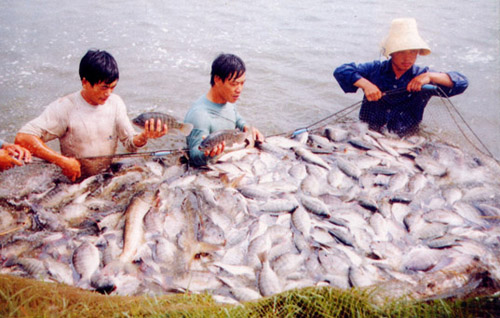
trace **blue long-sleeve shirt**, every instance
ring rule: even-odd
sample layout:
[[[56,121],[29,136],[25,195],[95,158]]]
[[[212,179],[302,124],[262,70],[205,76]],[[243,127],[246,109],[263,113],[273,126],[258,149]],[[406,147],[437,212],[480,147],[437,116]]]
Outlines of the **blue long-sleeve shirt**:
[[[0,150],[3,146],[4,141],[0,139]]]
[[[237,128],[243,130],[245,125],[245,121],[239,114],[234,104],[230,103],[220,104],[214,103],[208,100],[206,96],[202,96],[194,103],[188,111],[183,122],[193,124],[193,128],[190,134],[186,139],[189,150],[190,161],[193,165],[198,166],[206,165],[207,159],[205,155],[198,148],[202,141],[203,136],[207,137],[210,133],[226,129],[233,129]]]
[[[440,90],[419,92],[405,92],[406,87],[411,80],[422,73],[429,72],[429,68],[413,65],[411,69],[406,72],[399,78],[397,78],[392,68],[392,59],[384,61],[376,61],[359,64],[352,63],[344,64],[335,69],[333,74],[343,91],[347,93],[356,92],[358,88],[353,84],[360,79],[365,78],[378,87],[382,92],[386,92],[398,89],[403,92],[400,94],[389,94],[376,102],[369,102],[364,97],[360,114],[360,119],[376,127],[380,127],[387,123],[389,129],[398,132],[398,130],[404,131],[412,126],[418,125],[422,119],[424,109],[430,97],[440,94],[441,90],[448,96],[453,96],[462,93],[468,86],[468,79],[463,75],[454,71],[446,73],[450,78],[453,83],[453,87],[449,88],[442,85],[438,85]],[[407,123],[401,123],[401,121],[407,121]],[[405,125],[409,127],[400,127]]]

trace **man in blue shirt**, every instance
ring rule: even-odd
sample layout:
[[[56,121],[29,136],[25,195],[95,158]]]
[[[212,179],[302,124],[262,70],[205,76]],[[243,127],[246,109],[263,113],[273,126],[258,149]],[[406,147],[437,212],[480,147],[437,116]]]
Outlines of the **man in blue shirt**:
[[[210,134],[217,131],[227,129],[239,129],[245,132],[249,132],[254,141],[264,141],[264,137],[256,128],[246,125],[245,121],[239,114],[234,104],[238,99],[241,93],[246,78],[245,73],[246,71],[244,62],[238,57],[232,54],[221,54],[212,62],[211,79],[211,87],[208,93],[197,100],[190,108],[185,117],[184,122],[193,124],[193,128],[187,139],[190,161],[193,165],[198,166],[206,165],[208,158],[213,157],[223,152],[226,143],[223,142],[202,153],[198,148],[204,138]]]
[[[430,98],[435,95],[439,95],[441,90],[448,96],[452,96],[462,93],[468,87],[468,81],[465,76],[457,72],[451,72],[443,73],[430,71],[428,67],[420,67],[415,65],[418,54],[427,56],[432,51],[419,35],[415,19],[411,18],[393,20],[389,34],[382,45],[383,54],[389,59],[384,61],[376,61],[360,64],[351,63],[342,65],[334,71],[334,76],[345,93],[356,92],[359,87],[365,92],[359,116],[360,120],[368,123],[370,129],[380,130],[386,126],[388,130],[402,136],[416,132],[423,116],[424,109]],[[439,89],[435,90],[422,90],[422,86],[426,84],[438,85]]]

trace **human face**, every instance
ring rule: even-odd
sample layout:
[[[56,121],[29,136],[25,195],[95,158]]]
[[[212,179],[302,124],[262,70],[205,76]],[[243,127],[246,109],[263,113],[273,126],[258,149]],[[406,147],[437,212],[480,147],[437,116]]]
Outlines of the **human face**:
[[[420,50],[406,50],[404,51],[395,52],[391,54],[392,60],[392,67],[397,77],[399,77],[409,70],[415,64],[419,51]]]
[[[104,82],[100,82],[96,84],[92,85],[84,78],[82,81],[82,89],[81,94],[84,99],[90,104],[95,106],[104,104],[111,94],[118,83],[118,79],[108,85]]]
[[[237,101],[241,94],[246,77],[244,72],[240,77],[236,78],[232,77],[233,78],[227,78],[224,82],[217,76],[214,78],[215,82],[215,86],[217,93],[217,100],[214,102],[221,103],[225,103],[227,102],[234,103]]]

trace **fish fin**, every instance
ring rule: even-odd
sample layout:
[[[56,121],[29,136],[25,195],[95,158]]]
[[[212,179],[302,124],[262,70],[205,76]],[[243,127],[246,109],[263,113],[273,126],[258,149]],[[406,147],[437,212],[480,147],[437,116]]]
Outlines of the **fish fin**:
[[[246,149],[247,148],[251,148],[255,147],[255,141],[252,135],[252,134],[251,130],[247,130],[238,141],[238,143],[243,143],[244,141]]]
[[[267,261],[268,257],[267,252],[264,251],[264,252],[259,253],[258,256],[259,259],[262,264],[263,264]]]
[[[242,179],[244,178],[245,174],[243,174],[239,176],[232,180],[229,184],[229,186],[233,188],[237,188],[239,185]]]
[[[241,175],[237,177],[232,180],[230,180],[227,173],[221,172],[219,174],[220,179],[227,189],[228,188],[237,188],[245,175],[244,173]]]

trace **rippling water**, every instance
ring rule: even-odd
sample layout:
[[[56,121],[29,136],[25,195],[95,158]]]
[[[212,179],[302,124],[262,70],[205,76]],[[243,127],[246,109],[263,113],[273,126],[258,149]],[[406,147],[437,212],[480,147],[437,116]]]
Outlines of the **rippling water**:
[[[25,122],[38,115],[46,105],[58,97],[79,89],[78,63],[88,48],[106,49],[117,59],[120,69],[120,82],[115,92],[122,96],[132,117],[142,112],[153,110],[167,112],[181,119],[192,102],[209,89],[210,64],[219,52],[230,52],[239,55],[247,63],[247,81],[239,104],[239,110],[248,122],[260,128],[266,135],[283,132],[306,126],[361,100],[362,93],[345,95],[332,76],[333,69],[344,62],[364,62],[380,58],[378,44],[387,32],[392,18],[411,16],[417,19],[421,35],[433,49],[431,56],[419,57],[417,63],[440,71],[458,70],[470,79],[470,86],[465,93],[451,99],[474,130],[496,157],[500,159],[500,117],[498,109],[500,97],[499,2],[494,0],[458,1],[342,1],[256,0],[251,2],[217,0],[205,1],[195,0],[182,2],[167,0],[110,1],[91,4],[87,1],[21,1],[7,0],[0,2],[0,101],[4,113],[0,121],[0,138],[12,141],[17,131]]]

